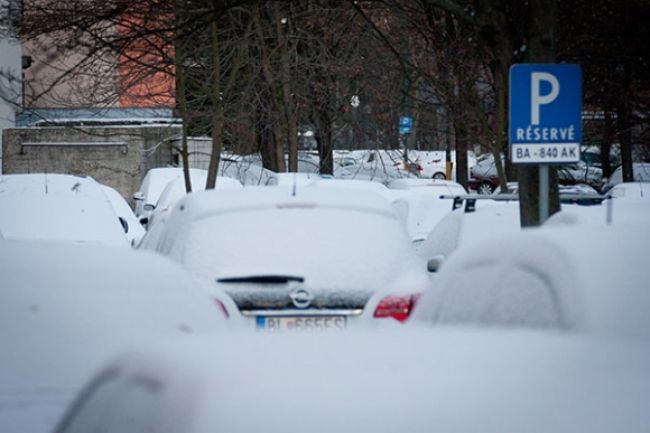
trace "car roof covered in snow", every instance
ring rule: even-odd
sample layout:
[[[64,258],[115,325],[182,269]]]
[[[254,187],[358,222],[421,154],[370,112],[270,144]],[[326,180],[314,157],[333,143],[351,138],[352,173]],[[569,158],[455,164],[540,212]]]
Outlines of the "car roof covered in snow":
[[[91,178],[60,174],[16,174],[0,176],[0,230],[6,239],[30,239],[57,240],[127,246],[129,245],[123,229],[108,197],[99,184]]]
[[[423,295],[412,317],[416,321],[444,324],[459,324],[477,326],[492,326],[550,328],[576,330],[598,334],[650,338],[650,292],[648,288],[650,269],[647,265],[647,254],[650,243],[650,226],[646,224],[620,226],[596,226],[542,227],[507,236],[494,236],[470,247],[461,247],[448,262],[442,264],[435,289]]]
[[[278,186],[273,188],[265,187],[247,187],[242,189],[201,191],[190,194],[179,201],[175,211],[191,215],[189,219],[193,220],[225,212],[251,211],[263,209],[282,208],[332,208],[353,210],[377,213],[396,218],[395,212],[387,201],[380,195],[372,192],[343,188],[331,188],[299,187],[295,188]]]

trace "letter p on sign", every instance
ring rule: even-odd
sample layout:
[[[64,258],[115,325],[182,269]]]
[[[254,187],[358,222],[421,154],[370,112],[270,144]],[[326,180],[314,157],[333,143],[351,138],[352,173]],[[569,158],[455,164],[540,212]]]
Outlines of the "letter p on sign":
[[[540,125],[540,106],[551,103],[558,97],[560,89],[560,84],[555,76],[546,72],[533,72],[531,75],[531,125]],[[545,95],[541,95],[541,82],[548,82],[551,87],[551,91]]]

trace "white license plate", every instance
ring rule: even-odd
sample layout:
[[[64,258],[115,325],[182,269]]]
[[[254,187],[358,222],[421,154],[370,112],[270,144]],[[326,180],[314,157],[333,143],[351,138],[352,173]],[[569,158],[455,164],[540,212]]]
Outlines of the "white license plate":
[[[256,316],[256,328],[267,331],[341,331],[346,329],[346,316],[316,316],[294,317]]]

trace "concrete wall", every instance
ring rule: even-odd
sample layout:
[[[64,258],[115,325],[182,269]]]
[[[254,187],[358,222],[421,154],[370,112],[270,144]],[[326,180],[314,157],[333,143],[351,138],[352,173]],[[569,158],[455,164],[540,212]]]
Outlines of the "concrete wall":
[[[133,193],[137,191],[144,176],[149,169],[156,167],[163,167],[172,163],[171,139],[179,134],[180,128],[173,126],[141,126],[125,127],[39,127],[6,129],[4,133],[3,170],[5,174],[48,172],[90,176],[101,183],[108,185],[116,189],[133,205],[132,199]]]
[[[1,174],[2,158],[2,129],[15,126],[15,112],[19,108],[21,101],[21,78],[22,68],[20,43],[16,40],[10,37],[4,37],[0,36],[0,172]],[[0,35],[4,33],[0,28]]]

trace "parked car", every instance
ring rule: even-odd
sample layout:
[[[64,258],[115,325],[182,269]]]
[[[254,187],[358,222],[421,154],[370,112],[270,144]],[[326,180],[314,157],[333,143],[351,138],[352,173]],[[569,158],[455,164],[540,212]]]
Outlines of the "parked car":
[[[101,185],[91,178],[60,174],[39,173],[41,174],[13,174],[0,176],[0,231],[6,239],[43,240],[53,240],[83,243],[98,243],[107,245],[128,247],[129,243],[125,235],[126,231]]]
[[[569,206],[563,205],[563,211],[550,217],[546,222],[545,226],[556,225],[597,225],[601,226],[612,225],[616,226],[650,222],[650,198],[645,191],[650,191],[650,183],[635,182],[618,184],[605,194],[608,199],[591,200],[599,204],[588,206]]]
[[[323,335],[316,339],[309,335],[236,335],[162,344],[126,352],[92,378],[65,416],[54,433],[93,432],[118,432],[205,433],[217,431],[251,433],[262,431],[294,433],[308,431],[318,433],[470,432],[603,433],[608,432],[646,433],[650,420],[647,404],[650,399],[650,350],[647,345],[538,332],[518,332],[405,329],[398,333],[352,333],[345,335]]]
[[[147,233],[140,248],[150,249],[169,256],[183,265],[194,274],[208,278],[231,296],[252,327],[264,329],[312,327],[339,329],[356,326],[376,326],[390,318],[402,321],[408,316],[418,294],[428,288],[429,280],[424,262],[415,255],[406,232],[390,204],[373,191],[339,188],[303,187],[279,187],[249,187],[239,191],[228,190],[196,192],[181,199],[170,215],[163,231],[155,235]]]
[[[137,245],[142,237],[144,236],[146,230],[135,215],[131,208],[122,195],[116,190],[106,185],[101,185],[102,188],[113,208],[125,232],[128,242],[132,245]]]
[[[589,165],[583,161],[572,164],[565,164],[557,166],[559,183],[563,185],[586,184],[594,188],[599,190],[603,183],[602,174],[602,169],[593,165]],[[471,176],[469,182],[469,189],[476,191],[480,194],[492,194],[499,186],[499,181],[493,154],[485,154],[478,158],[478,163],[471,170]],[[502,154],[502,163],[504,163],[504,157]]]
[[[450,257],[456,249],[463,245],[472,244],[496,235],[503,235],[520,231],[520,213],[518,201],[503,201],[481,200],[470,205],[468,201],[465,206],[449,212],[437,223],[424,240],[417,244],[418,255],[429,261],[434,260],[440,265]],[[451,199],[448,204],[451,208]]]
[[[379,182],[386,182],[392,179],[408,177],[417,177],[417,170],[404,170],[403,156],[402,151],[396,150],[357,150],[343,153],[338,151],[334,158],[336,164],[335,177],[341,179],[348,179],[367,180]]]
[[[633,171],[634,181],[639,182],[650,182],[650,163],[636,162],[638,163],[633,163]],[[602,189],[606,192],[613,187],[623,182],[622,166],[619,166],[611,175]]]
[[[619,183],[609,189],[607,195],[611,196],[619,201],[628,201],[632,202],[641,201],[650,201],[650,180],[645,182],[641,181],[633,182],[625,182]]]
[[[157,338],[224,332],[230,324],[236,327],[237,311],[230,299],[212,289],[212,296],[202,290],[203,284],[170,260],[150,253],[100,245],[47,242],[0,240],[0,342],[0,432],[49,433],[85,380],[119,350]],[[226,312],[230,316],[232,323],[225,319]]]
[[[139,218],[148,218],[155,208],[157,202],[163,190],[169,181],[183,176],[182,168],[172,167],[165,167],[163,168],[154,168],[149,170],[143,179],[139,190],[134,194],[135,206],[134,213]],[[199,169],[190,169],[191,172],[197,170]]]
[[[388,190],[384,194],[398,211],[398,213],[404,221],[411,240],[416,243],[422,242],[439,221],[452,210],[452,201],[448,199],[441,199],[441,196],[466,195],[466,190],[459,184],[455,182],[435,179],[401,179],[392,181],[388,185]]]
[[[433,151],[411,150],[408,155],[413,155],[414,161],[418,167],[418,174],[421,178],[445,180],[456,180],[456,150],[451,150],[452,175],[451,179],[447,179],[446,172],[446,151]],[[468,174],[471,174],[471,168],[477,164],[477,159],[473,151],[468,151],[467,156]]]
[[[146,221],[147,228],[149,228],[157,221],[161,220],[173,207],[180,198],[187,194],[184,177],[180,176],[169,181],[162,191],[151,214]],[[190,180],[192,187],[192,191],[200,191],[205,190],[208,174],[207,170],[194,169],[190,171]],[[244,188],[238,180],[227,177],[217,176],[215,183],[215,189]]]
[[[641,224],[622,226],[576,226],[566,227],[548,226],[507,236],[495,236],[469,248],[461,248],[442,268],[438,276],[436,287],[423,295],[412,317],[413,322],[482,327],[535,328],[561,330],[617,340],[626,339],[638,339],[645,344],[650,340],[650,293],[647,289],[650,278],[650,269],[647,265],[647,247],[650,243],[650,224]]]

